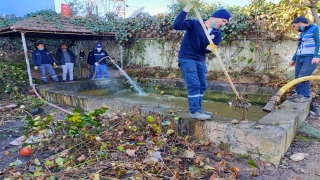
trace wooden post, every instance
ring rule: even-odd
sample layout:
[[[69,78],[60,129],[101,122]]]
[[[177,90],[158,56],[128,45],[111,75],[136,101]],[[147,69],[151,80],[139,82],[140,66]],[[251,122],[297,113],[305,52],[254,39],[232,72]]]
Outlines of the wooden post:
[[[33,84],[31,72],[30,65],[27,52],[27,47],[25,37],[25,32],[20,32],[21,34],[22,40],[24,51],[25,57],[27,68],[27,69],[29,80],[30,85],[32,88]]]

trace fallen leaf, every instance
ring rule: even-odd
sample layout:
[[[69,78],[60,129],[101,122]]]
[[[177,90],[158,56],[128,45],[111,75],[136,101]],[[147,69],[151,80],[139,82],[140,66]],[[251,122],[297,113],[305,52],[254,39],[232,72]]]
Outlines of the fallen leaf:
[[[143,160],[143,164],[144,163],[151,165],[154,165],[161,160],[162,160],[162,159],[161,155],[159,151],[148,150],[148,154],[146,158]]]
[[[7,156],[10,154],[9,150],[8,152],[7,150],[4,154]]]
[[[121,152],[125,152],[125,148],[122,146],[118,146],[117,149]]]
[[[206,146],[210,145],[212,143],[209,141],[207,141],[203,144]]]
[[[89,177],[91,180],[100,180],[100,176],[99,173],[94,173],[96,174],[90,174]]]
[[[147,120],[149,123],[153,123],[154,122],[154,118],[151,116],[147,116]]]
[[[229,155],[233,155],[233,153],[229,152],[223,152],[224,157],[225,156]]]
[[[222,156],[220,152],[218,154],[217,152],[217,157],[221,158]]]
[[[9,166],[18,166],[22,164],[22,161],[18,159],[17,160],[9,164]]]
[[[239,168],[234,166],[233,165],[230,169],[235,175],[236,178],[238,176]]]
[[[194,163],[197,164],[199,164],[201,162],[202,158],[201,156],[196,156],[195,160],[194,158]]]
[[[46,166],[48,166],[52,165],[52,161],[48,160],[46,160],[45,163]]]
[[[56,165],[62,166],[64,162],[64,159],[60,157],[59,157],[55,159],[55,162],[58,164]]]
[[[262,129],[264,127],[261,125],[259,125],[254,127],[257,129]]]
[[[96,136],[95,139],[99,142],[103,141],[102,140],[99,136]]]
[[[167,136],[169,136],[175,132],[173,129],[168,129],[166,133]]]
[[[219,180],[220,179],[217,174],[218,173],[214,172],[213,173],[209,180]]]
[[[176,180],[180,179],[180,176],[179,172],[175,171],[173,174],[173,176],[169,179],[172,180]]]
[[[204,169],[209,170],[215,170],[215,168],[209,165],[205,165],[204,168]]]
[[[193,151],[186,150],[185,153],[185,157],[188,158],[194,158],[195,154],[196,153],[192,150]]]
[[[56,148],[56,146],[52,144],[50,144],[48,148],[50,150],[55,150]]]
[[[162,125],[165,126],[170,126],[171,124],[171,122],[170,121],[169,121],[162,122]]]
[[[224,160],[222,162],[221,160],[218,164],[223,167],[225,168],[226,167],[228,163]]]
[[[17,173],[12,173],[13,178],[14,177],[18,177],[22,175],[22,173],[20,172],[15,172]]]
[[[86,157],[82,154],[81,156],[77,158],[78,161],[82,163],[83,162],[85,161]]]
[[[129,156],[135,156],[135,154],[136,150],[127,149],[126,152]]]
[[[34,159],[33,163],[36,165],[40,165],[41,164],[38,158],[37,158],[35,159]]]

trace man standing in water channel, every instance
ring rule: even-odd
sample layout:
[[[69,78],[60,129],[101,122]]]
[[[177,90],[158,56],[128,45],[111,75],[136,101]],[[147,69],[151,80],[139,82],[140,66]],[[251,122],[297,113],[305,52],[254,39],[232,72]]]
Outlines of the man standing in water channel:
[[[190,117],[195,119],[202,120],[210,119],[213,113],[202,110],[202,101],[204,93],[207,87],[206,82],[206,75],[207,69],[205,61],[206,59],[206,54],[212,51],[205,48],[210,44],[198,20],[185,20],[188,13],[195,5],[195,3],[188,0],[186,5],[176,18],[172,26],[173,29],[178,30],[186,30],[185,34],[182,41],[178,56],[178,64],[182,73],[185,82],[187,86],[188,93],[188,97],[189,113]],[[215,45],[217,45],[221,42],[222,38],[221,30],[220,32],[219,28],[228,23],[231,17],[230,13],[224,9],[220,9],[213,13],[211,17],[204,22],[207,30]]]

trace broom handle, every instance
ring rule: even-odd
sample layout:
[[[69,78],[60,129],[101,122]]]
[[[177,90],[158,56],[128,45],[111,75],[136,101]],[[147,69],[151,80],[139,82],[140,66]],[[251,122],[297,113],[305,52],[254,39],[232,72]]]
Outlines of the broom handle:
[[[239,94],[234,86],[234,84],[233,84],[229,75],[222,61],[220,55],[219,57],[218,53],[214,53],[216,56],[219,62],[220,66],[222,69],[231,87],[237,98],[240,98]],[[209,40],[210,44],[214,44],[211,38],[207,32],[207,30],[202,18],[198,10],[196,9],[198,8],[194,8],[194,10],[199,21],[203,29],[205,34],[206,34],[207,39]]]

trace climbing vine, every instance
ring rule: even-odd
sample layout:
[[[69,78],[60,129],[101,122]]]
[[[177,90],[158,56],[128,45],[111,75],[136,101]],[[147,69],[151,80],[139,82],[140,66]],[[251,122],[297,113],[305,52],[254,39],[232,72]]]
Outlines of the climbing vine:
[[[146,39],[163,40],[169,40],[178,44],[184,32],[182,31],[174,31],[171,27],[176,16],[181,10],[186,2],[182,0],[177,0],[169,6],[170,13],[153,16],[146,13],[142,13],[134,18],[128,18],[124,19],[116,14],[112,13],[108,13],[103,18],[95,15],[86,16],[85,18],[78,16],[67,18],[55,13],[54,11],[46,10],[28,14],[25,18],[35,17],[38,23],[50,22],[55,28],[64,29],[63,23],[70,23],[79,26],[86,27],[96,34],[101,34],[109,32],[115,33],[115,39],[117,43],[123,46],[126,50],[125,57],[136,56],[142,59],[145,53],[146,44],[141,40]],[[243,39],[250,39],[253,45],[250,47],[250,51],[258,51],[260,47],[264,45],[266,40],[279,41],[288,38],[296,37],[296,33],[292,32],[290,26],[292,19],[300,15],[306,15],[310,7],[298,7],[300,1],[296,0],[280,0],[278,3],[268,2],[264,0],[253,0],[251,4],[245,7],[233,6],[227,6],[221,3],[201,3],[198,8],[203,18],[208,18],[216,10],[220,8],[227,8],[233,15],[231,20],[227,25],[222,27],[223,40],[220,44],[235,44],[235,41]],[[21,18],[0,18],[0,27],[5,27]],[[234,67],[238,66],[239,62],[251,64],[252,59],[243,57],[239,57],[232,60]],[[175,47],[165,51],[161,42],[159,47],[164,50],[166,55],[174,55]],[[268,52],[258,52],[265,55],[263,59],[267,62],[269,57]],[[195,14],[192,9],[188,15],[188,18],[195,18]],[[129,47],[136,52],[135,55],[130,55]],[[243,48],[239,46],[238,50]]]

